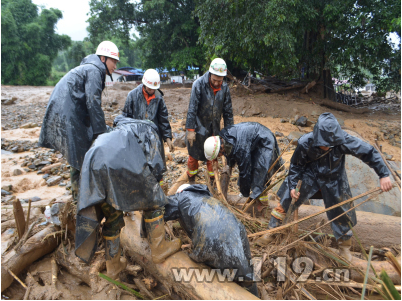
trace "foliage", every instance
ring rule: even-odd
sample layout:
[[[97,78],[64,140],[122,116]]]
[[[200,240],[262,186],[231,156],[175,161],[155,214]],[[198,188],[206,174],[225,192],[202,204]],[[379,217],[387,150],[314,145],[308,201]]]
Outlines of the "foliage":
[[[199,19],[193,15],[195,4],[194,0],[141,0],[137,2],[126,0],[90,0],[90,6],[89,31],[91,40],[99,42],[106,36],[111,35],[119,37],[126,44],[130,44],[130,32],[135,25],[140,35],[140,39],[134,43],[139,48],[143,68],[164,68],[182,70],[188,69],[188,67],[199,67],[205,64],[205,48],[198,44],[199,30]]]
[[[357,87],[365,84],[364,76],[367,70],[373,75],[374,83],[381,89],[387,88],[400,89],[400,46],[396,50],[387,39],[392,31],[400,37],[400,0],[366,0],[362,1],[352,0],[339,1],[331,0],[283,0],[259,1],[205,0],[197,6],[196,13],[200,21],[201,31],[200,40],[206,44],[210,56],[217,55],[235,62],[249,69],[255,69],[267,74],[278,74],[284,76],[299,76],[301,68],[305,68],[310,78],[317,79],[325,68],[331,70],[335,78],[339,74],[333,66],[340,65],[339,72],[348,77],[351,83]]]
[[[60,10],[51,8],[49,9],[42,9],[38,14],[38,7],[29,0],[2,0],[1,7],[1,57],[2,61],[1,68],[1,80],[2,84],[20,85],[44,85],[51,72],[51,63],[56,56],[59,50],[71,44],[71,40],[69,36],[55,34],[55,27],[62,14]]]
[[[66,73],[67,72],[59,71],[55,70],[55,68],[52,68],[51,73],[48,79],[47,80],[46,85],[49,86],[55,86],[61,79]]]

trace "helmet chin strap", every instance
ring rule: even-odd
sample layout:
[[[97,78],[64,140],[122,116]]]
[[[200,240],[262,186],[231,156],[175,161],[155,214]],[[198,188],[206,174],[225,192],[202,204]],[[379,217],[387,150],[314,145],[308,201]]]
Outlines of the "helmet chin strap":
[[[104,64],[107,71],[107,75],[109,75],[111,79],[112,83],[113,81],[112,74],[110,74],[110,72],[106,64],[106,62],[108,58],[109,57],[104,56],[105,58],[105,62],[102,63]]]

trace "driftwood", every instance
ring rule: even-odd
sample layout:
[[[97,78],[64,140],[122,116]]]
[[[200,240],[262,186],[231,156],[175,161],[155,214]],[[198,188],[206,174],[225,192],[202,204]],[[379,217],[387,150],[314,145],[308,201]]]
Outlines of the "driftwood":
[[[157,280],[170,290],[172,289],[178,293],[182,298],[201,299],[233,299],[241,299],[256,300],[256,297],[235,283],[231,282],[218,282],[217,277],[207,284],[202,282],[197,282],[194,276],[189,282],[181,281],[175,281],[172,270],[179,267],[186,269],[192,268],[199,269],[208,268],[207,266],[194,262],[185,253],[180,251],[166,259],[163,263],[155,264],[152,261],[148,241],[145,239],[140,238],[140,228],[141,216],[139,212],[136,212],[129,217],[125,217],[125,222],[126,226],[122,229],[121,236],[121,242],[125,252],[129,256],[140,265]]]
[[[17,275],[22,271],[38,259],[54,250],[58,244],[58,239],[51,234],[57,231],[54,226],[49,226],[37,233],[26,241],[18,251],[12,250],[2,258],[1,275],[1,290],[2,292],[11,285],[14,279],[12,275],[6,270],[10,270]]]
[[[307,91],[316,85],[316,81],[311,81],[313,82],[307,83],[309,84],[305,86],[300,92],[305,94],[309,92]]]
[[[358,109],[353,108],[347,105],[339,103],[327,99],[323,99],[319,101],[316,101],[318,105],[324,106],[341,111],[357,114],[361,114],[368,113],[371,111],[368,108]]]
[[[19,239],[21,239],[22,238],[24,233],[25,233],[25,219],[23,210],[20,202],[19,199],[15,199],[13,202],[13,211],[17,229]]]

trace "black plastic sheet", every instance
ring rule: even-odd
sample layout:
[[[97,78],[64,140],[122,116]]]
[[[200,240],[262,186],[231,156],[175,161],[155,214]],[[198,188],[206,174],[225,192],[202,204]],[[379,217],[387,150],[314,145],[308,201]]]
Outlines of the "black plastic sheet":
[[[49,100],[42,126],[38,145],[42,147],[52,148],[61,152],[66,158],[70,165],[79,170],[81,169],[85,154],[91,146],[94,136],[106,132],[106,126],[104,114],[101,108],[101,95],[104,88],[104,84],[106,71],[105,67],[97,55],[93,54],[86,57],[82,60],[81,65],[73,69],[63,77],[55,87]]]
[[[270,167],[280,155],[280,151],[275,137],[271,131],[266,127],[256,122],[245,122],[226,127],[220,131],[219,136],[225,140],[225,144],[231,144],[231,153],[225,155],[228,159],[229,164],[232,166],[237,163],[239,170],[239,180],[238,185],[243,196],[250,197],[254,199],[258,197],[263,191],[266,183],[273,174],[282,164],[282,159],[278,160],[274,168],[267,174]],[[252,190],[251,196],[250,189]]]
[[[222,116],[224,121],[224,127],[234,124],[233,119],[232,105],[229,87],[225,82],[221,85],[221,90],[214,94],[209,82],[209,71],[193,83],[187,116],[186,125],[186,129],[194,129],[196,133],[196,139],[191,147],[186,140],[189,155],[198,160],[206,161],[204,153],[204,143],[207,138],[218,134],[220,130],[220,123]]]
[[[193,251],[189,256],[195,261],[204,263],[214,268],[221,269],[238,269],[235,280],[239,277],[243,277],[245,281],[253,281],[253,269],[250,264],[251,256],[247,233],[243,224],[218,200],[213,198],[206,185],[197,184],[190,186],[179,193],[167,197],[169,202],[165,207],[165,221],[178,219],[192,241]]]

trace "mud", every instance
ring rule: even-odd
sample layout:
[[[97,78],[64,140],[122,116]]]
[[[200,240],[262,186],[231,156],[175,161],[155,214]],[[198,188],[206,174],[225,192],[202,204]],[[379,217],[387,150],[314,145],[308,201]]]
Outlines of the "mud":
[[[279,94],[251,94],[246,90],[239,87],[232,87],[231,92],[235,123],[250,121],[258,122],[268,127],[273,133],[279,132],[286,136],[295,131],[305,133],[311,131],[312,127],[299,127],[291,123],[297,116],[306,116],[310,122],[315,123],[319,114],[329,111],[344,122],[344,126],[352,129],[373,144],[378,137],[378,132],[384,133],[384,138],[379,142],[385,152],[397,161],[401,159],[401,146],[397,143],[400,139],[400,112],[372,110],[369,114],[356,114],[337,111],[318,105],[321,96],[316,86],[307,94],[300,94],[297,90]],[[89,273],[81,262],[77,262],[74,271],[70,261],[62,262],[63,254],[59,251],[43,257],[18,275],[25,284],[34,284],[28,299],[117,299],[131,299],[135,297],[110,286],[103,280],[95,284],[87,277],[86,282],[82,278]],[[17,101],[12,105],[2,105],[2,119],[1,138],[16,142],[24,140],[34,143],[39,139],[40,129],[48,100],[54,87],[2,86],[2,97],[18,97]],[[69,191],[59,185],[47,186],[42,174],[32,171],[27,171],[20,166],[26,156],[33,156],[33,150],[28,147],[28,151],[1,154],[1,185],[13,185],[13,196],[22,199],[28,199],[36,196],[41,198],[30,211],[36,217],[41,216],[43,209],[52,199],[71,198]],[[164,93],[164,98],[169,114],[169,118],[174,136],[185,132],[184,119],[185,121],[192,86],[172,85],[166,86],[162,85],[161,89]],[[358,220],[363,218],[368,224],[358,223],[359,232],[368,245],[384,240],[388,244],[400,244],[400,221],[388,226],[390,221],[379,222],[371,215],[360,217],[358,211]],[[128,93],[137,86],[133,83],[122,83],[106,89],[102,96],[103,108],[108,125],[112,125],[113,120],[122,110]],[[168,171],[163,178],[167,189],[171,188],[175,181],[186,169],[187,149],[176,147],[171,160],[167,161]],[[9,203],[2,203],[2,251],[13,237],[13,217],[11,209],[4,209]],[[23,299],[26,290],[14,280],[11,286],[2,294],[12,299]],[[52,286],[49,265],[51,256],[56,256],[57,252],[59,269],[58,280],[55,287]],[[235,178],[231,178],[229,192],[239,194]],[[150,264],[140,256],[136,256],[134,261],[148,269]],[[192,243],[182,230],[174,229],[175,234],[181,233],[182,239],[186,244]],[[289,162],[294,149],[293,145],[282,157]],[[39,127],[27,128],[19,128],[26,123],[36,123]],[[396,133],[389,133],[386,140],[384,129],[399,129]],[[200,176],[207,167],[201,163],[199,170]],[[135,287],[132,275],[125,279]],[[195,298],[183,293],[178,298]],[[25,217],[27,212],[27,203],[23,203]],[[14,176],[15,169],[20,169],[22,173]],[[399,233],[399,240],[393,237],[395,231]],[[378,231],[373,234],[371,227],[377,227]],[[203,179],[197,178],[197,183],[203,183]],[[387,138],[391,135],[395,135],[395,140]],[[232,175],[239,175],[236,168]],[[43,153],[47,149],[36,149]],[[284,147],[277,137],[280,147]],[[73,249],[69,249],[69,254],[73,254]],[[269,217],[269,212],[265,210],[265,214]],[[142,272],[139,277],[145,277]],[[165,151],[169,153],[166,146]]]

